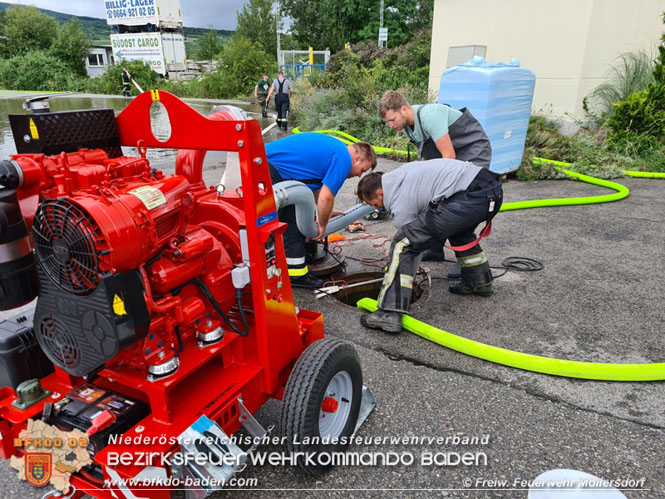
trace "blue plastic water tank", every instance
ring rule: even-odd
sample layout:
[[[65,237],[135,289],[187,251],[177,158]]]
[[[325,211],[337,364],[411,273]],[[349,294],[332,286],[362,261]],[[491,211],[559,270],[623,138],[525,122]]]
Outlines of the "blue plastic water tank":
[[[485,61],[483,57],[475,57],[470,61],[445,70],[442,75],[438,102],[457,108],[467,107],[483,126],[491,142],[492,150],[491,170],[498,173],[505,173],[518,169],[522,159],[535,84],[535,75],[533,71],[520,67],[519,61],[515,59],[508,63],[494,63]]]

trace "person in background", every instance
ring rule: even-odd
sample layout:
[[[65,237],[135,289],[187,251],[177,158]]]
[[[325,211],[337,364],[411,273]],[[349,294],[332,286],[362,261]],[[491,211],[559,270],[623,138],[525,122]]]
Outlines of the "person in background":
[[[287,78],[285,78],[283,71],[279,71],[277,78],[272,83],[267,98],[269,101],[274,92],[275,96],[274,102],[277,115],[277,123],[280,128],[287,130],[287,118],[290,102],[290,97],[293,92],[293,88]]]
[[[400,333],[402,314],[408,314],[414,277],[419,267],[421,252],[434,245],[440,247],[449,240],[461,265],[462,280],[448,286],[451,293],[488,297],[493,294],[491,268],[474,232],[481,222],[489,224],[501,207],[503,194],[500,178],[497,174],[468,162],[442,158],[411,163],[385,174],[371,173],[360,180],[357,189],[358,198],[378,209],[384,208],[392,213],[397,231],[392,240],[389,258],[378,299],[376,312],[360,317],[364,326],[392,333]]]
[[[254,95],[258,103],[261,107],[262,111],[262,115],[265,119],[267,117],[267,113],[268,95],[270,87],[270,83],[268,81],[268,74],[264,73],[262,78],[256,85],[254,91]]]
[[[395,91],[386,91],[379,102],[379,114],[388,126],[398,131],[402,131],[417,148],[419,158],[425,160],[437,158],[447,158],[470,162],[478,166],[489,169],[492,152],[490,141],[482,126],[466,107],[459,110],[444,104],[435,103],[411,106],[403,95]],[[423,255],[424,261],[444,261],[443,248],[433,248]],[[460,278],[460,269],[457,263],[448,274],[448,278]]]
[[[131,76],[126,67],[122,67],[122,78],[123,88],[122,95],[126,97],[130,96],[131,85],[130,87],[131,81]]]
[[[334,199],[346,178],[357,177],[376,166],[376,155],[372,147],[363,141],[348,146],[336,138],[318,133],[299,133],[265,144],[266,155],[273,184],[287,180],[297,180],[302,182],[314,192],[317,208],[317,222],[320,230],[315,240],[324,237],[328,221],[333,211]],[[278,216],[279,220],[288,224],[283,237],[290,279],[293,286],[315,289],[321,287],[324,283],[309,272],[305,257],[305,237],[297,228],[296,221],[295,206],[288,206],[279,210]]]

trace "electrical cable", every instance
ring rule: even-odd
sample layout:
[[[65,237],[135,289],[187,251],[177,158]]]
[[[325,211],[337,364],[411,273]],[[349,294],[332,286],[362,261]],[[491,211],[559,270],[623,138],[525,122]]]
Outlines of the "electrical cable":
[[[334,250],[338,248],[338,246],[335,246],[334,243],[329,246],[327,240],[327,236],[326,238],[326,243],[324,246],[324,248],[327,254],[328,254],[339,264],[342,269],[346,268],[347,264],[347,263],[338,259],[336,255],[337,255],[342,252],[340,248],[340,251],[336,253],[331,250]]]
[[[249,332],[241,300],[238,300],[238,304],[240,311],[241,318],[245,332],[236,327],[230,320],[212,294],[209,288],[201,281],[197,279],[193,279],[171,291],[171,294],[175,296],[179,294],[186,285],[193,284],[197,285],[208,301],[231,329],[242,336],[248,336]],[[235,295],[238,299],[238,294]]]
[[[242,288],[236,288],[235,292],[237,304],[242,323],[244,328],[245,334],[238,332],[242,336],[247,336],[249,333],[249,328],[242,303],[243,292]]]
[[[531,258],[525,257],[508,257],[502,261],[502,267],[508,270],[523,271],[539,271],[544,269],[544,265],[539,261]]]
[[[179,326],[175,325],[174,328],[178,343],[178,350],[176,354],[176,358],[177,357],[182,353],[184,347],[182,337]]]

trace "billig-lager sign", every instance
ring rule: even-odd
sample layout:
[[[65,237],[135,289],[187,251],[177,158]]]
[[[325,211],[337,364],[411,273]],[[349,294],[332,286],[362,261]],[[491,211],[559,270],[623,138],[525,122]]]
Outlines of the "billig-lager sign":
[[[155,5],[155,0],[106,0],[105,5],[107,20],[107,24],[122,24],[133,25],[144,24],[149,22],[153,23],[157,22],[156,16],[157,12]]]

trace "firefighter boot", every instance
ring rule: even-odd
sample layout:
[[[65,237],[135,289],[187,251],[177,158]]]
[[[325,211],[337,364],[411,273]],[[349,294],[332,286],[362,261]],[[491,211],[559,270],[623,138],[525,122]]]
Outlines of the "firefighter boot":
[[[309,289],[316,289],[320,288],[324,285],[324,281],[316,277],[309,272],[302,276],[294,277],[290,277],[291,285],[294,287]]]
[[[457,262],[456,261],[452,268],[448,271],[447,277],[450,279],[460,279],[461,277],[461,268],[459,263]]]
[[[471,266],[462,266],[461,271],[461,281],[449,285],[449,292],[462,295],[470,295],[474,294],[479,296],[488,297],[493,294],[492,277],[490,266],[486,259],[482,264]],[[465,263],[459,262],[463,265]]]
[[[360,320],[362,325],[369,328],[380,329],[392,334],[397,334],[401,332],[401,313],[379,309],[374,312],[369,314],[363,315]]]

